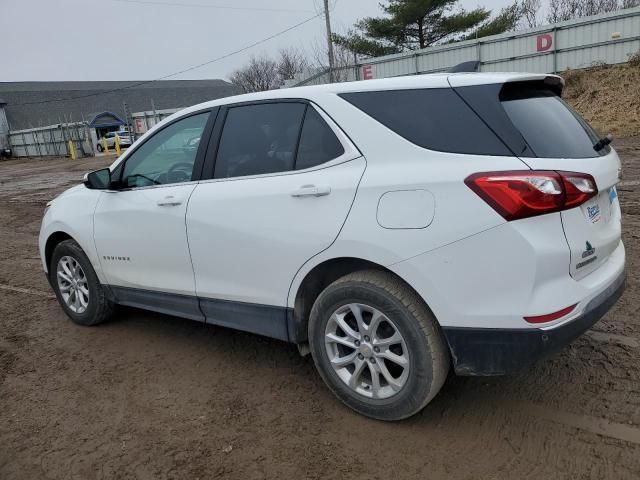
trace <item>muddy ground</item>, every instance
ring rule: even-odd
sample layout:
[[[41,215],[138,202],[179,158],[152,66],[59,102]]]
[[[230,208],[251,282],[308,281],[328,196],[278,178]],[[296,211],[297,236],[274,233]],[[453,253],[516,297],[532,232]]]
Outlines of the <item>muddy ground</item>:
[[[82,173],[108,163],[105,158],[76,161],[65,159],[0,161],[0,479],[199,478],[292,478],[557,479],[640,479],[640,138],[616,142],[624,163],[624,183],[619,187],[629,272],[627,292],[610,313],[589,332],[560,354],[519,375],[502,378],[449,378],[439,396],[421,413],[405,422],[386,424],[357,416],[333,398],[315,371],[310,358],[301,358],[294,346],[240,332],[131,309],[122,309],[115,320],[95,328],[78,327],[69,321],[50,294],[38,257],[37,236],[45,202],[80,179]]]

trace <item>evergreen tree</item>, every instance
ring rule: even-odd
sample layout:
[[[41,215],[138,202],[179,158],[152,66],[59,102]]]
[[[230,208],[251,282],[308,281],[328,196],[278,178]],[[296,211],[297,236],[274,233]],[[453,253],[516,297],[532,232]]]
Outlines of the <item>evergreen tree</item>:
[[[466,11],[461,9],[456,12],[452,11],[459,0],[388,0],[387,4],[380,4],[386,16],[376,18],[368,17],[359,21],[346,36],[333,34],[334,42],[358,54],[372,57],[424,48],[436,44],[460,39],[480,37],[504,32],[514,28],[520,16],[520,9],[516,4],[503,10],[495,19],[490,20],[491,11],[482,8]]]

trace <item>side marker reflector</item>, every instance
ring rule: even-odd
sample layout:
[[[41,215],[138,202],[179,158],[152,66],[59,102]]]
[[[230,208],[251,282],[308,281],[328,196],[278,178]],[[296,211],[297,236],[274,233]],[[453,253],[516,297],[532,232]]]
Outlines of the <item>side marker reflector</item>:
[[[556,312],[538,316],[525,316],[524,318],[527,322],[532,323],[544,323],[559,319],[567,315],[574,310],[577,304],[574,304]]]

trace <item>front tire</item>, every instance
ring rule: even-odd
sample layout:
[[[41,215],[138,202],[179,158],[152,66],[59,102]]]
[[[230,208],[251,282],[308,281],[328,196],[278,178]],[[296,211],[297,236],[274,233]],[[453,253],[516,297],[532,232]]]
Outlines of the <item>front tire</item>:
[[[96,325],[105,321],[112,316],[114,309],[114,303],[108,300],[103,287],[99,281],[90,261],[79,245],[73,240],[65,240],[57,245],[54,249],[49,267],[49,279],[58,300],[65,313],[77,324],[87,326]]]
[[[438,392],[446,379],[450,363],[447,347],[436,319],[419,296],[400,280],[389,273],[377,271],[363,271],[347,275],[334,282],[319,295],[312,309],[309,324],[309,340],[311,352],[321,377],[338,398],[355,411],[371,418],[389,421],[404,419],[420,411]]]
[[[103,145],[99,144],[97,144],[97,149],[99,152],[103,152],[104,148]]]

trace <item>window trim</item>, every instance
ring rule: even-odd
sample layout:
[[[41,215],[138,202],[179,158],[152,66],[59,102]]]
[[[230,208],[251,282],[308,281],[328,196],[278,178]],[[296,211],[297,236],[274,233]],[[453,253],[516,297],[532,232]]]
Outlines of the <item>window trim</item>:
[[[155,131],[135,147],[131,147],[126,156],[116,165],[112,171],[112,177],[116,177],[113,187],[108,190],[121,192],[126,191],[166,187],[196,183],[202,178],[204,162],[209,145],[209,141],[221,107],[216,106],[188,113],[174,119]],[[126,164],[135,153],[144,145],[162,131],[178,122],[203,113],[210,113],[205,125],[200,143],[197,150],[191,180],[186,182],[178,182],[159,185],[152,185],[137,187],[128,187],[123,185],[123,175]]]
[[[303,113],[298,132],[296,142],[293,159],[293,166],[292,170],[295,172],[297,163],[299,151],[300,143],[305,122],[307,117],[307,113],[310,107],[308,103],[306,103]]]
[[[276,98],[271,99],[237,102],[220,106],[220,110],[210,138],[200,180],[201,183],[207,183],[223,181],[233,181],[247,179],[262,178],[303,173],[331,167],[360,157],[363,155],[350,139],[330,116],[321,107],[311,100],[304,98]],[[294,169],[278,172],[242,176],[219,178],[214,178],[215,166],[224,125],[230,108],[245,106],[249,106],[272,103],[301,103],[306,105],[299,131],[295,152],[294,163]],[[305,169],[295,170],[295,166],[302,129],[308,108],[313,108],[327,124],[343,147],[344,153],[338,157],[323,163]]]

